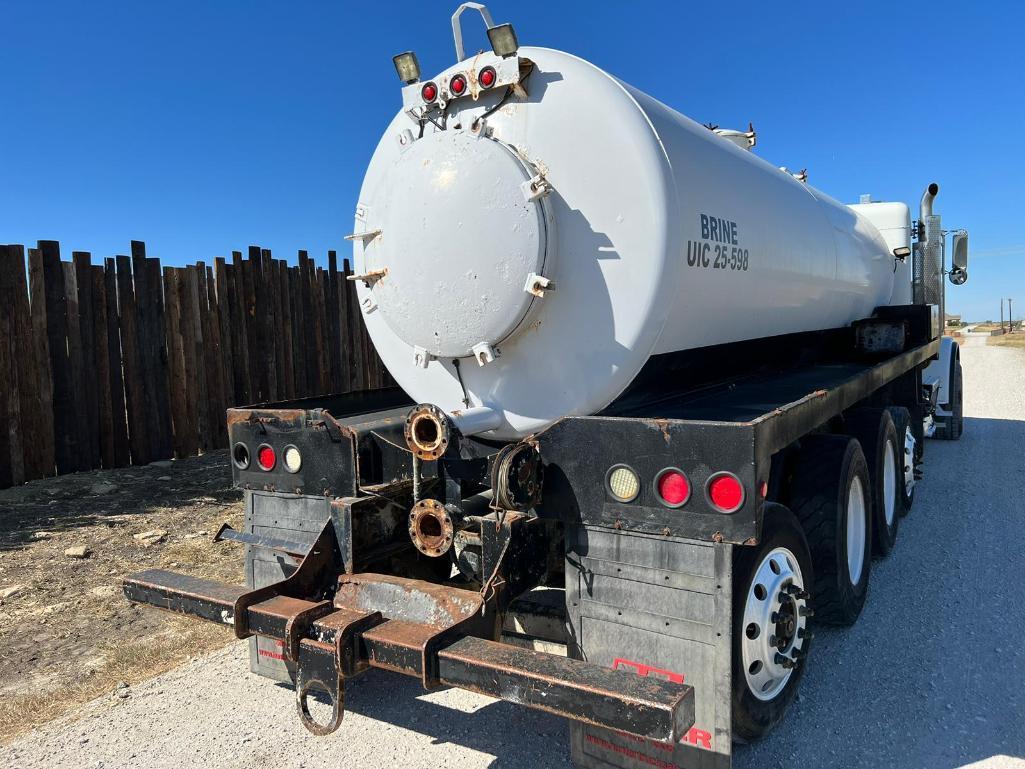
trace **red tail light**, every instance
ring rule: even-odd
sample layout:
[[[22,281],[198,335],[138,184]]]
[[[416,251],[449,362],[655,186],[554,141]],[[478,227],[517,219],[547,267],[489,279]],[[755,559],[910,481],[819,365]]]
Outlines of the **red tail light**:
[[[276,455],[274,449],[267,444],[263,444],[258,448],[257,455],[257,462],[261,469],[265,471],[270,471],[276,466]]]
[[[494,68],[490,67],[485,67],[478,73],[478,82],[484,89],[489,88],[494,85],[497,79],[497,74]]]
[[[452,93],[457,96],[461,95],[466,91],[467,83],[466,78],[462,75],[454,75],[449,82],[449,88]]]
[[[438,93],[437,86],[432,82],[428,82],[421,88],[421,95],[424,101],[428,103],[432,103],[437,99]]]
[[[730,473],[721,472],[712,476],[709,480],[706,487],[709,503],[721,512],[732,513],[739,509],[744,504],[744,487],[738,478]]]
[[[660,472],[656,478],[655,485],[656,494],[662,503],[669,507],[679,507],[686,503],[690,496],[690,484],[683,472],[676,468],[666,468]]]

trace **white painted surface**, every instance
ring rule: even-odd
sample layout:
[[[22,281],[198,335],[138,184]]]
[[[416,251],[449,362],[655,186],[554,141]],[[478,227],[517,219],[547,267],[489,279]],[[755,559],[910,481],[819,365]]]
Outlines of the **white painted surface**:
[[[873,203],[849,205],[851,209],[871,222],[879,231],[892,255],[894,249],[902,247],[911,247],[911,230],[912,220],[909,207],[905,203],[897,202],[871,202]],[[912,259],[909,255],[903,262],[897,262],[894,274],[894,285],[890,305],[912,304]]]
[[[482,335],[497,348],[498,358],[479,368],[467,357],[461,369],[471,404],[494,407],[503,422],[489,437],[512,439],[540,430],[563,415],[596,413],[622,392],[652,354],[795,332],[841,327],[891,300],[893,260],[883,236],[866,218],[575,56],[547,49],[521,48],[520,55],[537,63],[526,84],[527,100],[513,99],[486,119],[492,138],[455,138],[501,96],[498,90],[449,103],[447,137],[434,137],[432,123],[411,147],[399,143],[401,133],[417,126],[401,111],[386,130],[364,178],[355,232],[383,229],[377,238],[354,242],[354,264],[359,274],[386,265],[390,273],[371,287],[358,286],[361,301],[372,293],[379,308],[365,315],[371,338],[394,377],[413,398],[452,411],[463,407],[463,395],[450,359]],[[519,171],[503,161],[497,140],[516,148],[532,167],[543,170],[554,191],[539,202],[527,203],[512,190]],[[543,273],[557,287],[542,299],[519,296],[530,261],[544,260]],[[688,243],[707,249],[707,265],[688,265]],[[423,369],[415,364],[415,345],[442,356]],[[473,67],[473,58],[437,76],[439,82]],[[716,246],[725,251],[725,267],[714,267]],[[445,188],[437,199],[424,200],[425,189]]]

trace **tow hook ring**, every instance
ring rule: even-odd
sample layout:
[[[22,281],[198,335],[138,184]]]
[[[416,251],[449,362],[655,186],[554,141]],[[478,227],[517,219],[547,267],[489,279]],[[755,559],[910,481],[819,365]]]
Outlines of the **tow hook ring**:
[[[333,692],[323,681],[313,679],[297,682],[296,693],[297,707],[300,719],[305,728],[316,736],[325,736],[332,733],[338,729],[344,717],[344,682],[339,678],[336,688]],[[320,689],[330,697],[332,702],[332,714],[328,723],[322,724],[315,720],[309,710],[307,700],[309,693],[315,688]]]

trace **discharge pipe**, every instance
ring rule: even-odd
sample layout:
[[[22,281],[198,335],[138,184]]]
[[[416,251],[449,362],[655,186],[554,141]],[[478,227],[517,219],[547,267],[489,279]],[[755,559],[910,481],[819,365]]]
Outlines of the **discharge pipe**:
[[[501,418],[498,412],[488,406],[479,406],[457,411],[447,414],[433,404],[419,404],[411,409],[407,415],[404,433],[407,445],[412,453],[421,460],[428,461],[436,460],[444,455],[455,434],[466,437],[483,433],[496,428],[501,424]]]

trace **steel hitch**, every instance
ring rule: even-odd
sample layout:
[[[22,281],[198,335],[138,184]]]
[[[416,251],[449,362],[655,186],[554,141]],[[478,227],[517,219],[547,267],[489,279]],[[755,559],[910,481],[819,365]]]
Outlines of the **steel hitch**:
[[[281,641],[286,659],[295,665],[296,706],[301,723],[312,733],[323,736],[337,730],[344,716],[346,680],[374,667],[417,677],[428,690],[446,685],[459,687],[598,726],[628,732],[659,741],[676,742],[694,723],[694,692],[690,686],[608,669],[591,663],[499,643],[500,617],[494,602],[471,590],[387,575],[345,573],[330,521],[289,578],[265,587],[249,589],[160,570],[150,570],[131,575],[124,580],[124,594],[130,600],[232,626],[238,639],[258,635]],[[308,697],[317,690],[331,699],[331,714],[326,722],[317,721],[310,712]]]

